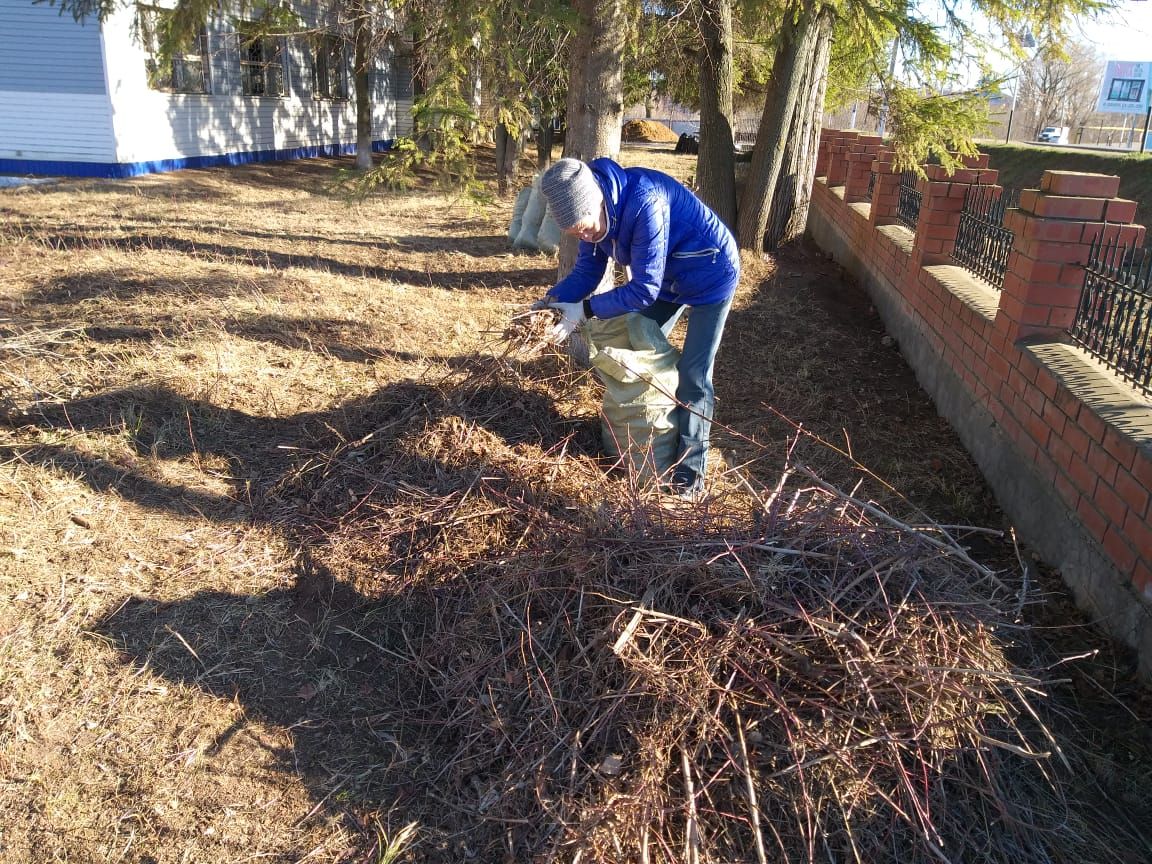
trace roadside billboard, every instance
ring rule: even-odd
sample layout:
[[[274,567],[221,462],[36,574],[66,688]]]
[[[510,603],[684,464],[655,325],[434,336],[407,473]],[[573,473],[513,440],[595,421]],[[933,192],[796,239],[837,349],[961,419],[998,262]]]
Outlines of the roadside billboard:
[[[1152,61],[1124,61],[1108,60],[1106,66],[1098,102],[1097,111],[1106,113],[1143,114],[1151,104],[1149,100],[1152,89]]]

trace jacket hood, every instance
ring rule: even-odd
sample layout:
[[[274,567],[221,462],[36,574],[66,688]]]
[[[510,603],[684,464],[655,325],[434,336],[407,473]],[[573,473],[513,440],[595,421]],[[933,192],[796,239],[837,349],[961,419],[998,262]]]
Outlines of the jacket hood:
[[[588,163],[600,187],[604,197],[608,216],[608,229],[605,238],[616,236],[619,223],[619,215],[625,190],[628,180],[624,169],[612,159],[603,156]]]

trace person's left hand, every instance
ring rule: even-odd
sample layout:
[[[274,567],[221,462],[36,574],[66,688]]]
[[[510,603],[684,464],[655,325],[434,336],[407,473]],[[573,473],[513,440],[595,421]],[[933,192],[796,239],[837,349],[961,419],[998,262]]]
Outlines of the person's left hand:
[[[587,320],[582,302],[568,303],[556,301],[548,303],[548,307],[559,311],[562,315],[561,320],[554,325],[547,336],[547,341],[552,344],[557,345],[562,343]]]

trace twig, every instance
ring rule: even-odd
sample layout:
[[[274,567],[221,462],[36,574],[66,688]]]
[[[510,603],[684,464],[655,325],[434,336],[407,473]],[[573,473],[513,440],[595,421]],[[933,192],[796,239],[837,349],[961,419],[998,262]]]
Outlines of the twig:
[[[207,671],[207,668],[196,652],[178,631],[170,625],[165,625],[165,630],[175,636],[177,639],[201,667],[202,670]]]
[[[1010,532],[1014,551],[1022,573],[1020,590],[1018,596],[1018,601],[1016,606],[1013,620],[1017,622],[1021,620],[1029,586],[1029,570],[1027,565],[1024,561],[1020,551],[1014,527]]]
[[[334,632],[342,632],[352,636],[372,646],[382,653],[392,657],[405,663],[411,663],[414,659],[410,656],[406,656],[387,648],[357,632],[349,628],[341,626],[334,627]]]
[[[820,478],[808,468],[802,466],[800,470],[819,486],[824,489],[847,499],[856,506],[888,524],[901,530],[916,534],[931,545],[960,559],[998,587],[1007,592],[1008,588],[991,570],[975,561],[961,548],[954,542],[944,542],[898,520],[871,504],[848,496],[836,487]]]
[[[638,604],[632,617],[612,647],[612,652],[618,656],[623,652],[625,645],[630,643],[643,618],[644,613],[653,600],[655,592],[653,587],[649,586]]]
[[[685,783],[686,800],[685,857],[691,864],[699,864],[700,858],[700,839],[698,831],[698,821],[696,805],[696,795],[689,758],[686,750],[682,743],[680,748],[681,758],[681,765]]]
[[[740,766],[745,779],[745,785],[756,852],[759,864],[767,864],[767,856],[760,824],[760,816],[755,784],[752,777],[748,752],[744,730],[744,720],[738,709],[735,713],[735,720],[740,751],[741,762]]]

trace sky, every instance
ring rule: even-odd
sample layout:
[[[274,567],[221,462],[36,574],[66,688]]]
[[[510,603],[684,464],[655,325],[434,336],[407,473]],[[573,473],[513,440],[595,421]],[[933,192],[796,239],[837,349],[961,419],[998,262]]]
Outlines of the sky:
[[[1070,42],[1090,45],[1100,57],[1102,71],[1105,60],[1136,61],[1152,61],[1152,0],[1114,0],[1116,8],[1097,16],[1095,20],[1083,19],[1074,22],[1067,28]],[[1000,41],[999,30],[992,25],[965,0],[959,0],[953,4],[960,17],[977,32],[994,43]],[[987,57],[994,72],[1009,80],[1017,74],[1022,63],[1021,59],[1005,55]],[[942,26],[945,19],[939,0],[919,0],[919,10],[926,20]],[[981,80],[979,66],[968,62],[962,69],[955,69],[963,86],[973,86]]]
[[[1152,60],[1152,0],[1123,0],[1116,11],[1109,12],[1097,22],[1082,24],[1080,28],[1073,28],[1074,37],[1078,42],[1082,33],[1084,42],[1093,44],[1106,60]]]

